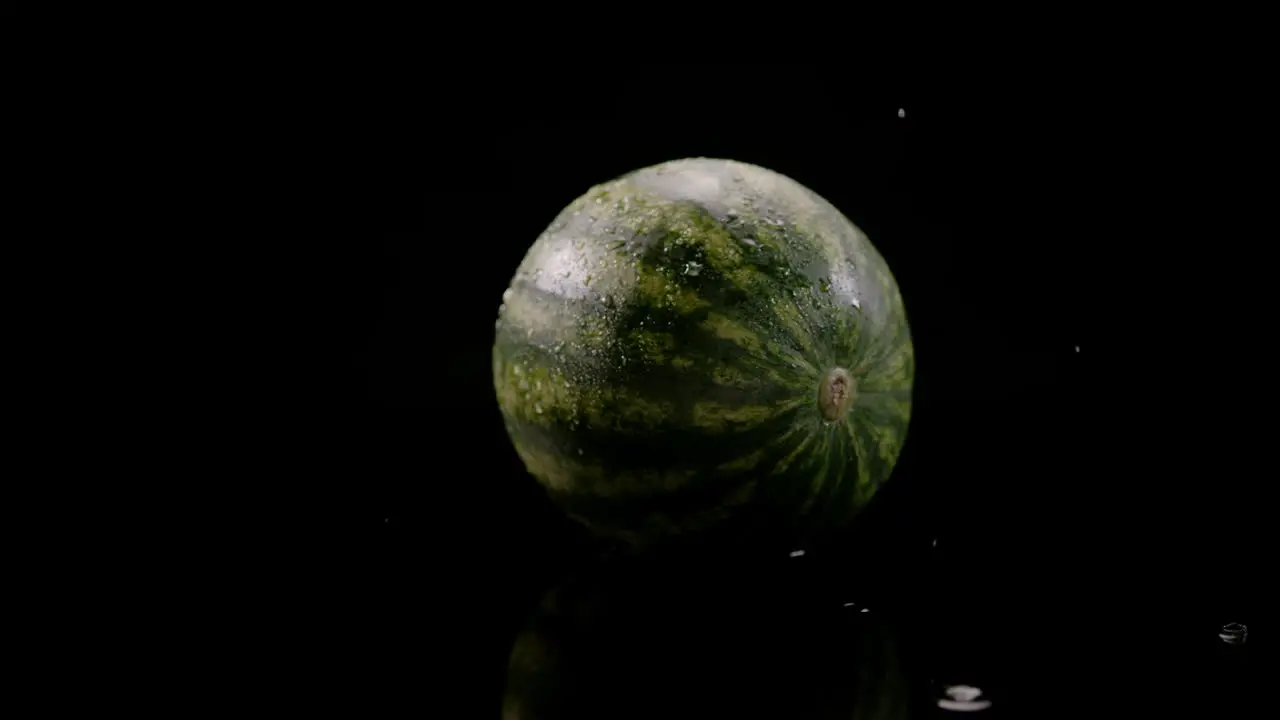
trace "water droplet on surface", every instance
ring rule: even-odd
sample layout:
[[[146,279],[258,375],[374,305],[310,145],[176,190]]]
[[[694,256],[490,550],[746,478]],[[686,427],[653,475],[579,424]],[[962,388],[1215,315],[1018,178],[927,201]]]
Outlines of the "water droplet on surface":
[[[1219,638],[1224,642],[1232,645],[1243,644],[1247,638],[1247,626],[1239,623],[1229,623],[1223,626],[1219,634]]]
[[[1075,352],[1078,353],[1080,352],[1080,346],[1076,345],[1074,348]]]
[[[580,456],[584,454],[584,452],[580,447],[577,451],[577,454]]]
[[[535,410],[537,414],[542,414],[543,410],[540,404],[536,403],[535,404]]]
[[[523,371],[520,365],[514,365],[512,369],[514,374],[518,376],[522,375]]]
[[[978,688],[965,685],[948,686],[944,691],[945,697],[937,700],[937,706],[945,710],[967,712],[985,710],[991,706],[990,701],[977,699],[982,695],[982,691]]]
[[[805,550],[795,550],[790,552],[790,557],[800,557],[805,555]]]
[[[897,116],[900,118],[904,118],[905,116],[905,112],[903,108],[899,108],[897,112]]]
[[[684,274],[690,276],[695,276],[699,275],[702,266],[699,263],[692,261],[685,263]]]

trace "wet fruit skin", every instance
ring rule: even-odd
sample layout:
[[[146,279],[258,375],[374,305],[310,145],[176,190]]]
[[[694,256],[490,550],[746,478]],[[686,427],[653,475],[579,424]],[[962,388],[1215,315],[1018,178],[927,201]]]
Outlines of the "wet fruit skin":
[[[887,264],[863,233],[827,201],[787,177],[747,163],[701,158],[675,161],[639,170],[593,188],[564,209],[533,244],[502,298],[492,356],[495,390],[509,436],[528,470],[568,513],[598,532],[639,546],[716,533],[737,536],[769,534],[795,539],[847,527],[888,479],[903,447],[911,411],[914,353],[902,298]]]

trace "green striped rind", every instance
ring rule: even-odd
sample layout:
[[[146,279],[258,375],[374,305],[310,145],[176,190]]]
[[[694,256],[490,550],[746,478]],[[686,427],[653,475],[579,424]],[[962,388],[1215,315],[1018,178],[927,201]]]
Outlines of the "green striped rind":
[[[884,260],[860,231],[831,205],[796,182],[763,168],[724,160],[690,159],[647,168],[594,188],[565,209],[533,245],[503,297],[493,355],[495,388],[511,439],[529,471],[573,513],[599,530],[638,540],[698,529],[749,507],[815,527],[851,520],[889,476],[902,447],[910,414],[914,358],[909,329],[898,288]],[[817,405],[817,390],[825,373],[838,366],[850,371],[858,394],[846,417],[826,423]]]

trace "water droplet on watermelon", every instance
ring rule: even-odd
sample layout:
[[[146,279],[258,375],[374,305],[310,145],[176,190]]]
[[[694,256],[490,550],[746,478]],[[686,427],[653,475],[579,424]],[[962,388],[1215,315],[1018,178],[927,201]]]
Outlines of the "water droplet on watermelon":
[[[535,403],[535,410],[537,414],[542,414],[543,410],[540,404],[539,403]]]
[[[748,237],[744,237],[741,241],[745,244],[753,248],[758,247],[758,243],[753,239]]]
[[[513,365],[512,367],[514,375],[518,376],[522,375],[522,370],[521,366],[517,365]]]
[[[684,274],[690,276],[698,276],[701,270],[701,264],[691,261],[685,264],[684,270]]]

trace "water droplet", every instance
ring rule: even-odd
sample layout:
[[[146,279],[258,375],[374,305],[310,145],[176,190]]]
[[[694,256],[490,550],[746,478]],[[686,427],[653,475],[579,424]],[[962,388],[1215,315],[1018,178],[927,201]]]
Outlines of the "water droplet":
[[[897,112],[897,116],[900,118],[904,118],[905,116],[905,112],[903,108],[899,108]]]
[[[540,390],[541,386],[541,384],[540,380],[535,380],[534,389],[536,390]]]
[[[584,452],[580,447],[577,451],[577,454],[580,456],[584,454]]]
[[[800,557],[805,555],[805,551],[801,549],[802,550],[795,550],[790,552],[790,557],[794,558],[796,557]]]
[[[523,371],[520,365],[514,365],[512,369],[514,374],[518,376],[522,375]]]
[[[567,380],[563,382],[563,385],[566,389],[571,388],[571,385]]]
[[[1080,346],[1076,345],[1074,348],[1075,352],[1078,353],[1080,352]]]
[[[537,414],[542,414],[543,410],[540,404],[536,403],[535,404],[535,410]]]
[[[504,303],[510,301],[513,296],[514,296],[514,292],[512,288],[508,288],[503,292],[502,298]]]
[[[1244,643],[1247,638],[1247,627],[1239,623],[1229,623],[1223,626],[1219,634],[1220,639],[1225,643],[1235,645]]]
[[[748,237],[744,237],[741,241],[745,244],[752,247],[758,247],[758,243],[753,239]]]
[[[690,276],[698,276],[702,267],[699,263],[692,261],[685,263],[684,274]]]
[[[945,697],[937,700],[938,707],[947,710],[966,712],[985,710],[991,706],[990,701],[977,699],[982,695],[982,691],[978,688],[965,685],[948,686],[944,691]]]

